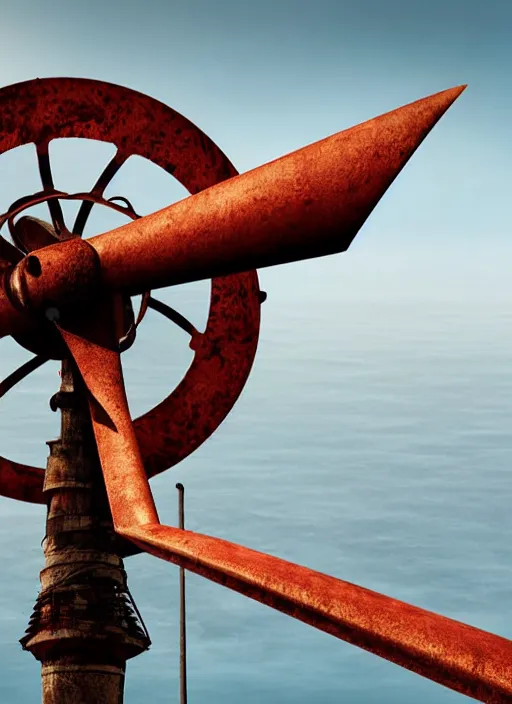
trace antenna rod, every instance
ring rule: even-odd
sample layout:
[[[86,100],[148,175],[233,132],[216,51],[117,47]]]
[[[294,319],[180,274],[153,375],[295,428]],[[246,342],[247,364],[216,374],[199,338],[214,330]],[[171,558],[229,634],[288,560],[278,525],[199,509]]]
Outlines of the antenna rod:
[[[185,591],[185,571],[183,567],[180,567],[180,704],[187,704],[187,680],[186,657],[186,614]],[[184,530],[184,487],[181,483],[177,483],[176,487],[178,491],[179,501],[179,528]]]

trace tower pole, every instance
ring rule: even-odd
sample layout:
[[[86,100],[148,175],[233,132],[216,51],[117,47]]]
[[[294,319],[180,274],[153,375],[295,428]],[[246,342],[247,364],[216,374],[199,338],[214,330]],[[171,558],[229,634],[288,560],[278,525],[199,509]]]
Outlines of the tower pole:
[[[72,360],[66,358],[62,364],[60,391],[51,400],[52,409],[61,411],[61,435],[58,440],[49,442],[50,451],[43,490],[47,500],[46,534],[43,543],[46,564],[40,574],[41,588],[26,634],[20,642],[42,665],[42,704],[123,704],[126,661],[147,649],[151,643],[129,591],[118,539],[114,531],[89,414],[86,389]]]

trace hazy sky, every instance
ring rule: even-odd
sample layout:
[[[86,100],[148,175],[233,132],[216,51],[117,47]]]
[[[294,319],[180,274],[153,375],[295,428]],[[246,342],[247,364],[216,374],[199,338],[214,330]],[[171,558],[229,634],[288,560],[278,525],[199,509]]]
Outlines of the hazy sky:
[[[400,293],[407,289],[409,295],[452,295],[461,298],[476,292],[500,299],[509,295],[508,276],[510,210],[509,206],[512,98],[508,87],[512,62],[512,6],[507,0],[484,2],[465,0],[400,1],[360,0],[353,2],[262,0],[258,3],[218,1],[77,2],[20,0],[3,11],[3,40],[0,46],[0,85],[37,77],[64,75],[92,77],[122,84],[154,96],[186,115],[214,139],[242,171],[400,105],[455,85],[468,82],[469,88],[437,126],[379,206],[346,256],[263,274],[263,280],[276,287],[295,286],[305,276],[310,284],[328,290],[337,287],[342,273],[344,295]],[[150,193],[151,179],[140,181],[145,198]],[[162,195],[157,207],[165,205],[168,195]],[[5,173],[0,159],[0,178]]]

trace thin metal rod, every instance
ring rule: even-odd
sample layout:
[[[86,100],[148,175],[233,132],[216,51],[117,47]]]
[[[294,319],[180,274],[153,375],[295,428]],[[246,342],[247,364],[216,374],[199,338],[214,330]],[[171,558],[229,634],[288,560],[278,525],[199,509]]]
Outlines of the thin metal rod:
[[[48,358],[43,356],[37,355],[26,362],[8,376],[4,380],[0,381],[0,398],[6,394],[11,388],[21,381],[27,376],[48,361]]]
[[[109,184],[126,160],[126,156],[122,155],[118,150],[107,165],[99,177],[91,192],[97,196],[102,195]],[[72,232],[77,235],[82,236],[90,214],[94,205],[94,201],[83,201],[81,205],[73,226]]]
[[[150,296],[147,302],[148,307],[160,313],[173,322],[183,330],[193,337],[199,334],[197,330],[191,322],[187,320],[184,316],[177,311],[166,304]]]
[[[50,191],[54,190],[54,184],[49,155],[49,143],[45,141],[41,143],[36,144],[36,150],[39,169],[42,184],[45,191]],[[54,229],[59,239],[66,238],[69,234],[65,225],[63,213],[60,201],[51,199],[47,201],[48,208],[50,213]]]
[[[186,656],[186,614],[185,591],[185,571],[183,567],[180,567],[180,704],[187,704],[187,679]],[[176,487],[178,491],[179,501],[179,528],[184,530],[184,487],[181,483],[177,483]]]

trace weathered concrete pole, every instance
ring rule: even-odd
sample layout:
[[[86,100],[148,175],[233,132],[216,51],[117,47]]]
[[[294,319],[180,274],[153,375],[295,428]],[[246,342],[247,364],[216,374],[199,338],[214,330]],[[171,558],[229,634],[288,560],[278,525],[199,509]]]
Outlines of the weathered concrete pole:
[[[41,589],[26,634],[20,641],[24,649],[29,650],[42,664],[42,704],[122,704],[126,661],[147,649],[151,642],[129,593],[119,542],[115,535],[91,426],[85,388],[73,361],[65,360],[62,366],[62,382],[60,390],[51,400],[52,409],[61,409],[61,436],[59,440],[49,442],[50,454],[47,465],[44,487],[48,509],[44,544],[45,566],[40,575]]]

